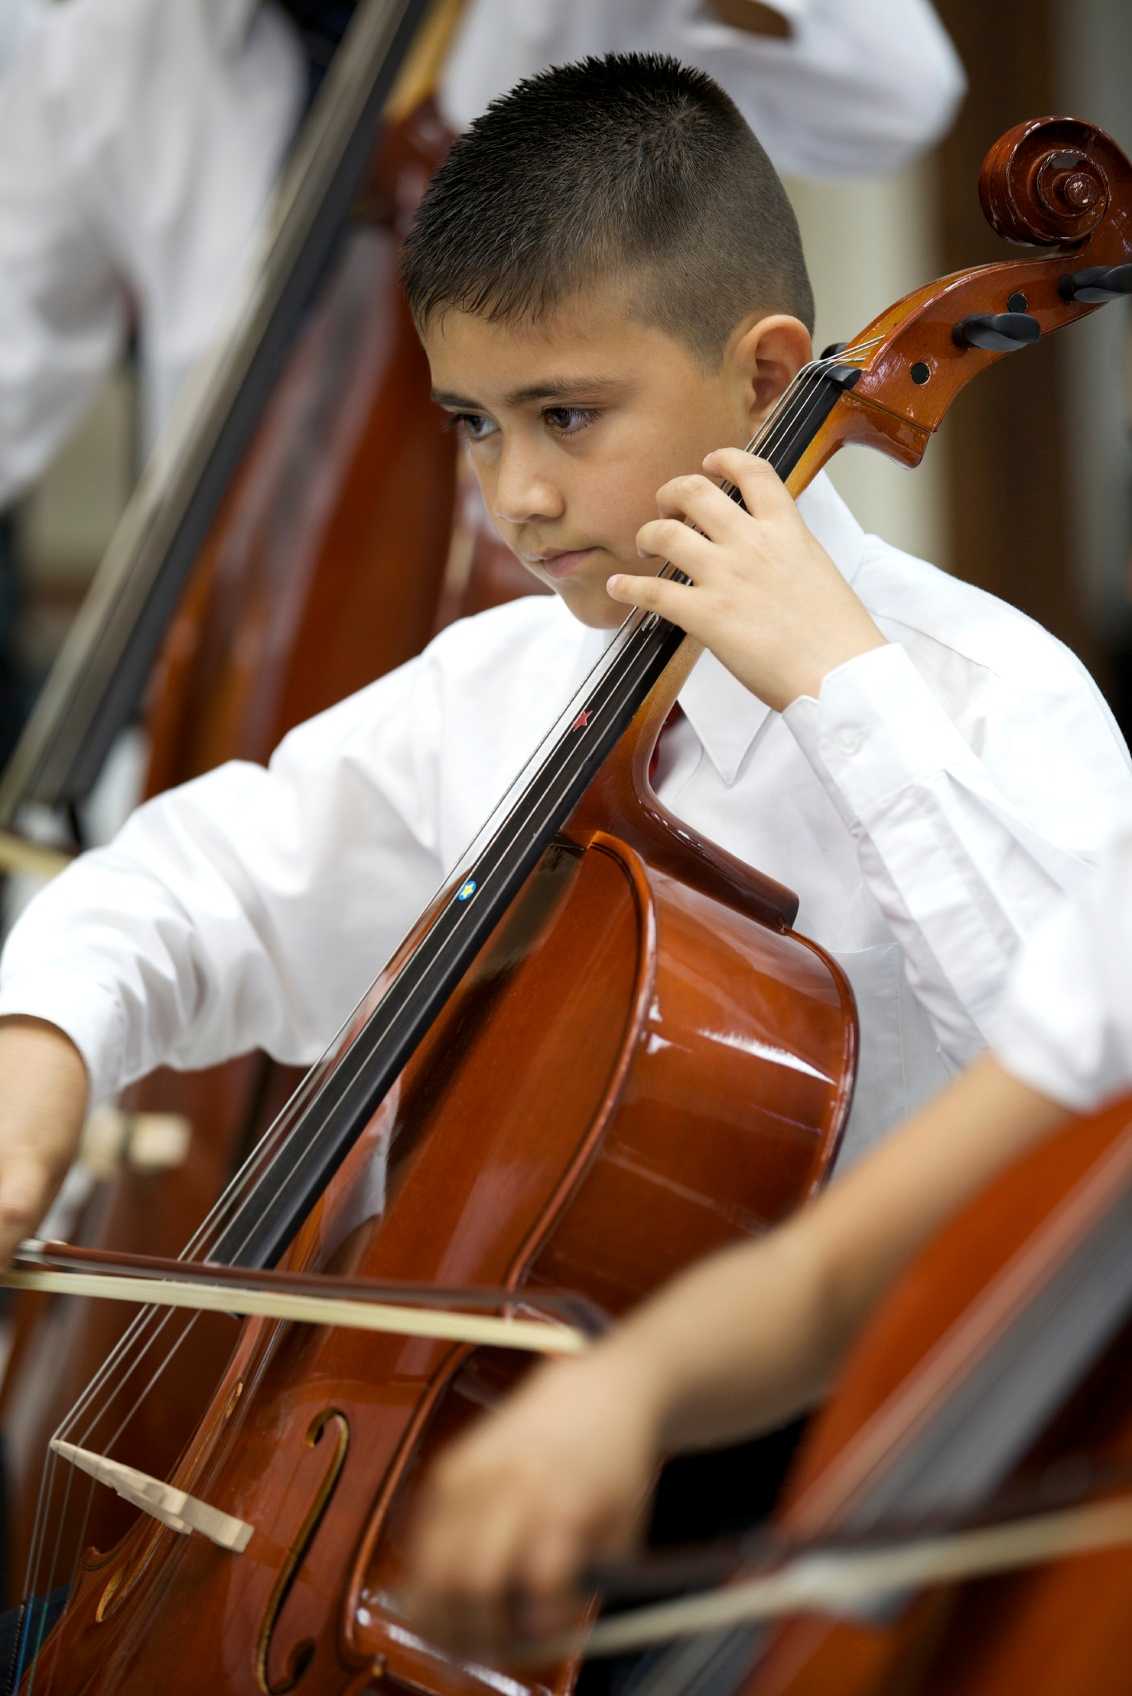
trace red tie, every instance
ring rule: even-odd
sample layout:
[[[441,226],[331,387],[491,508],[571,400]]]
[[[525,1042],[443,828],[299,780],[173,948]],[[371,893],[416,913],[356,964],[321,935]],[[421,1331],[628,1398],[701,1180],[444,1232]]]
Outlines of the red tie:
[[[666,734],[683,715],[682,709],[677,701],[673,706],[661,727],[649,761],[648,774],[650,784],[655,788],[657,777],[661,747],[661,743]]]

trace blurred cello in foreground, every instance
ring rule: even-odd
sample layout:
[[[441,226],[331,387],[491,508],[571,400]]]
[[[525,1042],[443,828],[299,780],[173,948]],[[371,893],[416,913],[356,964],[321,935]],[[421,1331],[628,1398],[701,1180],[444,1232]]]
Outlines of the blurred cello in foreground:
[[[623,1616],[598,1629],[589,1646],[601,1652],[686,1637],[654,1659],[639,1687],[643,1696],[1006,1696],[1028,1688],[1048,1696],[1118,1696],[1127,1689],[1132,1655],[1132,1305],[1132,1097],[1083,1120],[1075,1119],[1007,1166],[945,1224],[899,1276],[853,1349],[824,1410],[815,1417],[774,1526],[740,1545],[611,1567],[600,1577],[623,1595],[726,1581],[724,1587]]]
[[[329,72],[280,194],[284,210],[258,288],[205,402],[157,482],[143,485],[4,783],[8,818],[29,800],[76,807],[147,680],[147,798],[234,757],[264,762],[288,730],[418,653],[441,622],[534,586],[514,560],[505,568],[483,534],[454,533],[455,446],[430,403],[428,370],[398,280],[399,241],[425,184],[452,139],[427,98],[461,7],[446,3],[363,7]],[[160,1072],[131,1089],[119,1114],[104,1114],[68,1187],[62,1235],[129,1254],[173,1255],[179,1250],[302,1075],[255,1055],[194,1073]],[[18,1587],[32,1533],[38,1484],[51,1433],[122,1334],[127,1318],[118,1307],[22,1298],[0,1403],[6,1439],[8,1568]],[[148,1472],[171,1467],[195,1419],[195,1396],[221,1368],[229,1344],[217,1321],[214,1367],[204,1324],[175,1360],[170,1399],[182,1420],[144,1403],[131,1429],[131,1446]],[[109,1544],[129,1520],[108,1492],[70,1535]]]
[[[794,928],[795,897],[681,826],[655,799],[646,775],[656,736],[697,654],[680,632],[651,615],[631,615],[441,892],[390,962],[341,1039],[315,1069],[188,1248],[195,1277],[208,1261],[296,1279],[314,1271],[382,1286],[485,1286],[536,1302],[545,1286],[564,1287],[616,1314],[689,1261],[795,1207],[828,1172],[848,1106],[855,1048],[851,996],[838,968]],[[302,1691],[356,1695],[399,1687],[441,1696],[486,1689],[566,1691],[574,1663],[533,1675],[460,1663],[403,1630],[388,1606],[417,1479],[433,1453],[514,1374],[514,1364],[450,1330],[359,1343],[350,1331],[254,1321],[243,1327],[210,1407],[169,1481],[145,1480],[114,1445],[123,1410],[161,1390],[161,1367],[176,1339],[151,1310],[138,1319],[64,1431],[65,1453],[154,1507],[110,1552],[85,1555],[53,1631],[30,1605],[17,1673],[23,1692]],[[1086,313],[1129,261],[1129,165],[1105,135],[1066,119],[1021,125],[992,150],[982,188],[999,233],[1069,251],[961,272],[906,297],[839,353],[805,368],[753,443],[797,492],[844,441],[868,441],[912,465],[964,383],[1007,352]],[[46,1479],[33,1592],[50,1591],[53,1503],[74,1477],[58,1460]]]
[[[1075,1121],[1004,1171],[943,1230],[901,1278],[854,1353],[800,1460],[781,1526],[794,1537],[875,1532],[884,1523],[944,1525],[1024,1502],[1032,1514],[1063,1499],[1132,1490],[1132,1238],[1132,1101],[1124,1099],[1087,1121]],[[927,1592],[890,1595],[858,1620],[804,1616],[769,1638],[742,1696],[880,1696],[895,1689],[910,1696],[1009,1696],[1028,1689],[1050,1696],[1118,1696],[1127,1689],[1132,1656],[1132,1535],[1123,1546],[1051,1560],[1033,1568]]]

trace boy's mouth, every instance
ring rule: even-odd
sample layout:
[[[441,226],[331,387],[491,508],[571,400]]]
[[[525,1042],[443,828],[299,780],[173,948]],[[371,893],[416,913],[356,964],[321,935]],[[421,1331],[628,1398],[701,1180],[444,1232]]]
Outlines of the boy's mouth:
[[[543,553],[523,556],[528,564],[538,567],[554,578],[570,576],[594,550],[590,548],[577,550],[550,550]]]

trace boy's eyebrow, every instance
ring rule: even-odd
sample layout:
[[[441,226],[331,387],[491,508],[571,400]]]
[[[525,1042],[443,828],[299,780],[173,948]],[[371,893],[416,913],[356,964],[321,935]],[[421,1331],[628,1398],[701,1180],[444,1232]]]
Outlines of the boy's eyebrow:
[[[625,384],[621,380],[605,377],[551,377],[508,392],[502,397],[503,405],[510,408],[548,400],[557,401],[585,398],[596,400],[607,398],[624,390]],[[482,403],[450,391],[433,389],[431,399],[443,406],[472,410],[482,407]]]

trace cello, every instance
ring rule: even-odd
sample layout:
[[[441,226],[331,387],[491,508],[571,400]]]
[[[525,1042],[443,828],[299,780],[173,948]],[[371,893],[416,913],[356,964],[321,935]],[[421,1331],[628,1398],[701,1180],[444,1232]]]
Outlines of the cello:
[[[192,1246],[192,1257],[250,1266],[532,1290],[585,1281],[585,1294],[614,1313],[689,1260],[795,1206],[827,1172],[847,1110],[854,1041],[848,986],[819,948],[794,932],[791,894],[700,839],[665,812],[648,787],[648,756],[696,651],[656,616],[631,616],[442,891]],[[85,1559],[62,1618],[37,1657],[38,1627],[24,1643],[24,1689],[135,1690],[210,1680],[227,1689],[367,1691],[390,1683],[437,1691],[496,1683],[487,1670],[452,1663],[398,1628],[386,1605],[414,1480],[424,1460],[498,1384],[506,1364],[446,1342],[397,1339],[364,1351],[338,1333],[251,1324],[242,1333],[212,1405],[176,1471],[176,1489],[239,1519],[249,1535],[238,1555],[143,1521],[110,1553]],[[1075,293],[1127,261],[1126,163],[1105,136],[1063,120],[1045,120],[1005,137],[992,186],[1037,176],[1049,197],[1044,238],[1091,265],[1069,273],[1065,256],[975,268],[906,297],[848,348],[807,368],[754,443],[797,490],[844,440],[868,440],[915,464],[951,397],[1001,354],[1092,309]],[[157,1337],[146,1315],[82,1410],[87,1427],[116,1424],[113,1401]],[[570,981],[573,1027],[540,1014]],[[192,1682],[169,1659],[195,1626]],[[679,1056],[698,1047],[711,1068],[712,1090]],[[994,309],[1026,287],[1032,311]],[[572,1667],[547,1676],[563,1689]]]

